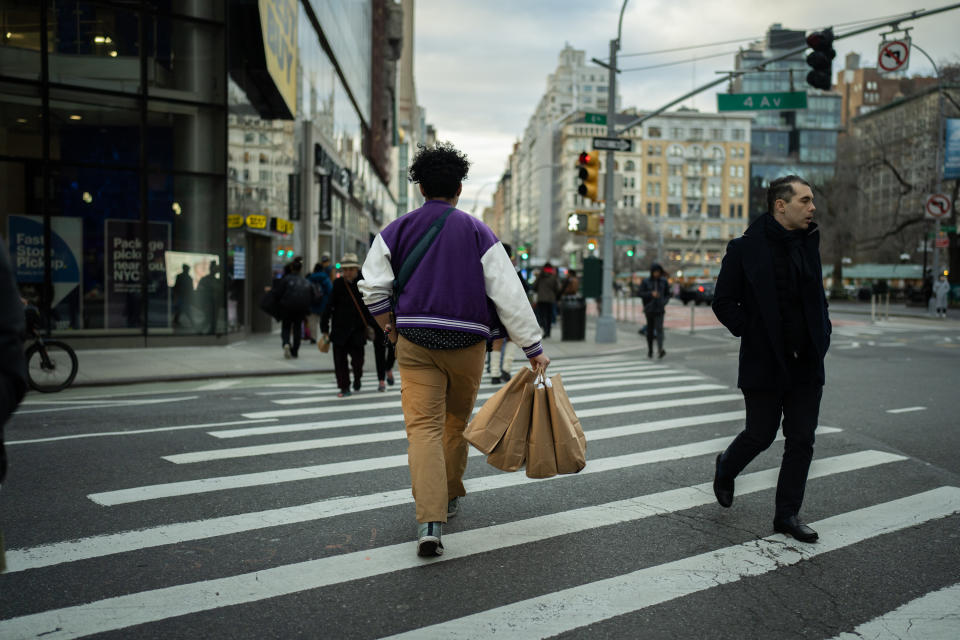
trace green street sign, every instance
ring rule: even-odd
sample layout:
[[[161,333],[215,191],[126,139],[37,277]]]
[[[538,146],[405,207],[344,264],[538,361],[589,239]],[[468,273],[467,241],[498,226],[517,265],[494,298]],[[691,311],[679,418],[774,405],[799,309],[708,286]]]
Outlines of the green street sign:
[[[947,233],[954,232],[954,233],[957,231],[957,227],[954,225],[941,225],[940,229],[944,232],[949,232]]]
[[[605,114],[589,113],[585,113],[585,123],[592,124],[603,125],[607,125],[607,117]]]
[[[803,92],[774,92],[772,93],[723,94],[717,94],[718,111],[769,110],[784,110],[807,109],[807,94]]]

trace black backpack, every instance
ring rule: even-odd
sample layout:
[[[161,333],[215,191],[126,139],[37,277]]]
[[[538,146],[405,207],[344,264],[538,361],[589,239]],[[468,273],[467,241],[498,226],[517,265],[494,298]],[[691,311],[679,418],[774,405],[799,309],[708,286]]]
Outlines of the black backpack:
[[[291,315],[305,315],[309,312],[309,308],[313,301],[314,297],[314,290],[312,284],[302,276],[298,275],[290,275],[285,278],[286,282],[284,290],[279,302],[280,309],[285,313]]]

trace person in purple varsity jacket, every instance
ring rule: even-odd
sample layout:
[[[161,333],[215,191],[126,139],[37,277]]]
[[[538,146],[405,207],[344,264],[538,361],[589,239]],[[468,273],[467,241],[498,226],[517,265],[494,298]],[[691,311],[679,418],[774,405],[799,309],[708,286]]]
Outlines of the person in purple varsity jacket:
[[[534,369],[547,366],[550,360],[543,351],[538,323],[507,253],[493,231],[480,220],[455,208],[470,165],[467,157],[448,143],[419,149],[409,171],[410,181],[415,182],[426,200],[424,205],[390,223],[374,239],[362,268],[363,280],[358,283],[366,305],[385,334],[397,333],[396,355],[401,378],[401,399],[409,445],[408,456],[418,527],[418,556],[442,555],[441,524],[456,514],[465,491],[462,478],[467,462],[468,446],[462,435],[474,406],[484,366],[487,342],[505,330],[511,340],[521,347]],[[394,307],[392,297],[394,279],[408,255],[430,226],[450,209],[444,224],[407,282]],[[389,321],[393,311],[396,327]]]

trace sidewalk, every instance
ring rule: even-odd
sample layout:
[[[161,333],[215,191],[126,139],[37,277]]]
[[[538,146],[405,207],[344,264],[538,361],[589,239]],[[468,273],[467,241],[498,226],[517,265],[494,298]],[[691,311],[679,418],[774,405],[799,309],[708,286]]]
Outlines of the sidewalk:
[[[332,352],[322,353],[312,344],[304,341],[297,359],[284,360],[278,332],[269,335],[259,334],[225,346],[131,348],[121,349],[78,349],[79,370],[73,387],[167,381],[307,374],[326,374],[332,379],[334,370]],[[586,341],[561,341],[559,327],[555,327],[553,338],[544,341],[544,349],[552,360],[623,351],[640,347],[635,325],[618,322],[618,342],[611,344],[595,344],[595,318],[587,317]],[[372,345],[367,345],[364,370],[367,375],[376,374]],[[513,368],[520,365],[519,358]]]

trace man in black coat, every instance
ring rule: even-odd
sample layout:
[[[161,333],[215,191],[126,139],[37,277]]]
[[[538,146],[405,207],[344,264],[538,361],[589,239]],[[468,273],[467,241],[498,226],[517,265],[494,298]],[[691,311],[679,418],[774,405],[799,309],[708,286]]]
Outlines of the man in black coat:
[[[831,328],[823,286],[818,227],[812,220],[815,209],[810,184],[793,174],[773,181],[767,192],[768,213],[751,224],[743,236],[729,242],[715,289],[714,314],[733,335],[741,338],[738,385],[745,397],[746,427],[716,460],[714,490],[720,506],[730,507],[734,493],[734,479],[754,457],[773,444],[782,416],[785,445],[777,487],[774,529],[804,542],[814,542],[819,535],[798,519],[813,449],[814,437],[824,382],[824,360],[830,341]]]
[[[661,265],[654,262],[651,266],[651,274],[649,278],[644,279],[639,288],[638,295],[643,300],[644,312],[647,324],[646,336],[648,347],[648,358],[653,358],[653,342],[655,338],[658,346],[658,357],[662,358],[667,354],[663,348],[664,338],[664,325],[665,307],[671,296],[668,280]]]

